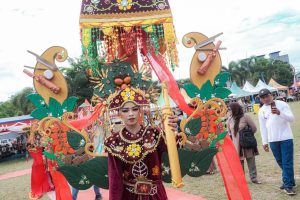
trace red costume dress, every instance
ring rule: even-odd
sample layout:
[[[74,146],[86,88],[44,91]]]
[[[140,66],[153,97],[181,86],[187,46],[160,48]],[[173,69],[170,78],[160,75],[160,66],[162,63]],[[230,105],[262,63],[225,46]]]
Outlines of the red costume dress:
[[[161,156],[163,152],[167,150],[162,133],[159,129],[151,127],[141,127],[140,131],[135,135],[131,134],[125,127],[122,131],[113,134],[105,140],[105,146],[109,153],[108,167],[109,183],[109,199],[112,200],[166,200],[167,198],[166,192],[161,179]]]
[[[31,199],[36,199],[40,198],[44,194],[52,190],[52,188],[49,182],[49,177],[47,173],[42,154],[42,149],[38,147],[34,148],[36,149],[28,149],[28,151],[33,159],[32,169],[31,178],[31,190],[30,195],[29,193]]]

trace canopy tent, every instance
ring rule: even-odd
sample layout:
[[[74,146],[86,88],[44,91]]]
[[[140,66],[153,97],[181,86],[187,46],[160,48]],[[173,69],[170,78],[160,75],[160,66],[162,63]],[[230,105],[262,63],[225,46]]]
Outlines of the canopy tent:
[[[242,89],[247,92],[254,93],[252,94],[256,94],[259,92],[255,92],[255,88],[252,84],[247,81],[246,82],[243,87]]]
[[[284,86],[278,83],[272,78],[271,78],[268,85],[279,90],[288,90],[288,87],[286,86]]]
[[[233,82],[230,88],[231,93],[232,91],[233,96],[238,98],[240,97],[244,97],[253,95],[253,93],[249,92],[246,91],[237,86],[236,82]]]
[[[259,80],[255,87],[255,91],[258,92],[262,89],[266,88],[267,89],[271,91],[272,92],[277,92],[278,90],[279,89],[270,86],[263,82],[264,81]]]
[[[247,80],[244,86],[243,85],[243,90],[248,91],[246,92],[251,92],[253,94],[258,94],[258,93],[260,90],[265,88],[271,91],[272,92],[278,91],[278,89],[270,86],[263,82],[264,81],[259,80],[256,85],[255,87],[251,85]]]
[[[14,132],[24,132],[30,127],[32,122],[35,119],[29,115],[24,115],[22,116],[13,117],[5,118],[1,118],[0,121],[0,133],[3,132],[11,131]]]
[[[296,88],[299,87],[300,87],[300,82],[296,82],[292,85],[290,86]]]

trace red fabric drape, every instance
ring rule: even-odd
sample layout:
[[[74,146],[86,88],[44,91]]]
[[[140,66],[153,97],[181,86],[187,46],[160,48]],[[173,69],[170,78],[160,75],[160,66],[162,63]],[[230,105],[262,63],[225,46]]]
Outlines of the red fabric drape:
[[[217,154],[217,159],[220,170],[221,171],[228,198],[233,200],[237,199],[242,200],[242,199],[246,200],[251,199],[244,173],[241,166],[239,158],[229,137],[230,136],[226,136],[224,144],[222,147],[223,151]],[[166,81],[168,84],[168,93],[180,109],[189,115],[191,115],[194,110],[187,105],[181,93],[174,78],[169,70],[165,64],[163,57],[160,55],[155,55],[147,51],[145,40],[142,43],[142,54],[147,58],[158,78],[161,82]]]
[[[179,108],[189,115],[191,115],[193,111],[193,109],[187,105],[181,93],[180,92],[177,84],[176,81],[167,67],[164,63],[164,59],[160,56],[156,56],[148,53],[145,47],[142,50],[142,54],[147,57],[148,60],[152,67],[152,68],[161,82],[166,81],[168,84],[168,93]]]
[[[217,154],[216,156],[218,163],[223,179],[227,194],[229,200],[250,200],[251,198],[250,194],[243,169],[242,168],[239,157],[229,135],[227,135],[224,139],[224,143],[222,146],[222,151],[218,153]]]
[[[95,108],[93,112],[90,116],[75,120],[69,122],[72,126],[80,130],[90,125],[98,118],[99,118],[100,115],[102,110],[102,104],[98,104]]]
[[[33,159],[32,169],[31,176],[31,187],[30,198],[34,199],[39,198],[44,194],[52,190],[49,182],[49,178],[46,169],[46,167],[43,160],[42,153],[42,149],[40,148],[35,149],[37,150],[29,150],[29,152],[30,154]]]
[[[72,200],[72,197],[69,185],[66,179],[61,172],[57,171],[56,166],[56,161],[48,160],[48,164],[50,173],[53,181],[54,187],[55,185],[56,200]]]

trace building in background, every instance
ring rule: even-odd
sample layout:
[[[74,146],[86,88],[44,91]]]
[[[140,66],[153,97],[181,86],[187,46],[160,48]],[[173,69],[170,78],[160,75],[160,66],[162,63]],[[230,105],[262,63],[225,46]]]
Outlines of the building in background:
[[[277,51],[269,53],[269,58],[267,59],[274,60],[278,60],[288,64],[290,64],[289,62],[289,58],[288,54],[280,55],[279,56],[280,52],[281,51]],[[254,56],[258,59],[261,58],[265,58],[265,54],[257,56]]]
[[[283,55],[279,55],[280,51],[276,51],[276,52],[269,53],[269,59],[278,60],[279,60],[285,63],[289,64],[289,58],[288,54]]]

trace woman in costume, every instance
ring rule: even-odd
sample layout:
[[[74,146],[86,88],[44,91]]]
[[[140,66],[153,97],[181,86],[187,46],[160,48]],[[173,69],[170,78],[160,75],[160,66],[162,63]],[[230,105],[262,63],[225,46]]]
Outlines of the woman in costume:
[[[144,117],[143,108],[149,105],[149,100],[145,97],[145,93],[140,90],[131,88],[127,88],[112,95],[108,99],[108,107],[110,111],[117,111],[125,126],[121,131],[117,132],[112,131],[112,135],[105,140],[105,147],[108,152],[109,195],[109,200],[122,200],[126,199],[135,200],[141,199],[150,200],[166,200],[167,198],[166,192],[161,179],[161,156],[163,152],[167,150],[164,138],[164,133],[158,127],[150,126],[152,125],[145,126],[141,123],[141,119]],[[175,131],[176,129],[178,119],[174,116],[169,116],[169,124]]]
[[[46,165],[46,161],[43,155],[43,150],[40,144],[40,135],[37,133],[38,125],[37,121],[34,121],[30,129],[30,135],[27,142],[27,148],[28,152],[33,160],[32,168],[31,173],[31,190],[29,194],[29,199],[36,199],[40,198],[45,194],[50,191],[54,190],[54,186],[53,185]]]

